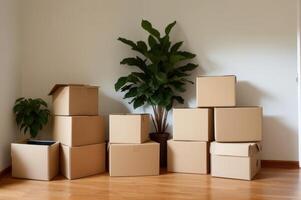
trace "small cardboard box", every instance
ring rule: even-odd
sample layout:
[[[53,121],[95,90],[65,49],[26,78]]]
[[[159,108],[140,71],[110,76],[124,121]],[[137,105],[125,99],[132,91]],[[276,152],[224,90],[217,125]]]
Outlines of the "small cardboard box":
[[[237,107],[235,108],[215,108],[214,111],[215,136],[215,140],[219,142],[244,142],[261,141],[262,137],[262,107]]]
[[[209,108],[199,108],[195,109],[187,108],[180,108],[178,109],[173,109],[173,140],[196,141],[211,141],[213,138],[213,110]]]
[[[52,89],[48,95],[52,95],[53,109],[53,115],[63,115],[67,116],[78,115],[98,115],[98,88],[97,86],[70,84],[56,84]]]
[[[112,114],[109,118],[109,137],[110,143],[142,143],[149,140],[149,126],[150,118],[149,114]]]
[[[236,76],[232,75],[228,76],[205,76],[197,77],[196,86],[196,99],[197,107],[232,107],[236,105]]]
[[[212,176],[229,178],[238,179],[251,180],[259,171],[261,167],[261,163],[260,158],[261,147],[259,143],[222,143],[212,142],[210,147],[211,159],[211,172]]]
[[[93,175],[105,172],[105,154],[106,148],[105,143],[98,144],[88,145],[77,147],[70,147],[65,145],[61,145],[61,172],[66,178],[71,179],[75,179],[79,178]]]
[[[54,139],[61,142],[62,144],[74,147],[74,146],[78,146],[94,144],[103,143],[105,142],[104,126],[103,117],[99,116],[54,116],[54,120],[53,135]]]
[[[11,146],[12,168],[12,176],[18,178],[22,178],[38,180],[50,180],[55,177],[58,173],[59,163],[59,142],[55,142],[51,145],[37,145],[21,143],[12,143]]]
[[[142,176],[159,175],[159,143],[151,142],[152,141],[141,144],[109,144],[109,168],[110,176]]]
[[[203,174],[207,174],[209,171],[209,155],[208,142],[190,141],[180,141],[168,140],[167,147],[167,170],[171,172],[190,173]]]

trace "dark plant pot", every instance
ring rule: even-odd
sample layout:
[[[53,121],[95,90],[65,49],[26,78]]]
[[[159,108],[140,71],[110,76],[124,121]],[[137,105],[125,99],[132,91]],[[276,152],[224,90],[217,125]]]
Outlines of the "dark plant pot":
[[[27,144],[38,145],[48,145],[49,146],[55,143],[55,141],[49,140],[40,140],[32,139],[28,139],[27,142]]]
[[[167,165],[167,141],[169,138],[170,133],[150,133],[150,139],[154,141],[159,143],[160,145],[160,167],[166,167]]]

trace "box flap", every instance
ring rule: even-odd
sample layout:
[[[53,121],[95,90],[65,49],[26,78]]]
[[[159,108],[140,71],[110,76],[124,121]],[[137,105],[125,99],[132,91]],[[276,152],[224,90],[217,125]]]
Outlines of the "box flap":
[[[201,75],[196,77],[200,78],[204,77],[205,79],[206,77],[211,78],[227,77],[234,77],[236,80],[236,75]]]
[[[261,147],[260,143],[224,143],[212,142],[210,146],[210,153],[215,155],[234,156],[240,156],[247,157],[252,156],[257,153],[260,152],[261,152]]]
[[[98,88],[98,86],[93,86],[82,84],[55,84],[51,90],[50,91],[48,95],[52,95],[55,91],[61,87],[72,86],[76,86],[89,87],[93,87]]]
[[[138,116],[151,115],[148,113],[113,113],[109,115],[116,116],[114,115],[121,116]]]

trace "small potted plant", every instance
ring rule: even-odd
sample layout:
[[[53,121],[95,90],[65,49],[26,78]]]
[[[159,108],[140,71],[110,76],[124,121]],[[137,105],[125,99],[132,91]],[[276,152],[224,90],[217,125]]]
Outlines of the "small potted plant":
[[[15,105],[13,109],[14,112],[16,117],[16,122],[18,126],[20,131],[24,133],[26,135],[29,131],[30,137],[30,139],[26,142],[29,144],[39,144],[43,145],[45,144],[54,143],[51,141],[43,141],[35,140],[35,139],[39,132],[48,122],[49,116],[50,116],[50,112],[48,108],[47,103],[43,100],[39,98],[35,99],[30,99],[32,98],[27,99],[22,97],[16,100]]]
[[[179,93],[184,92],[186,83],[194,83],[186,78],[190,76],[189,72],[195,69],[199,65],[187,62],[195,57],[195,54],[185,51],[181,51],[180,48],[183,43],[182,41],[172,44],[169,34],[176,23],[176,21],[166,26],[165,31],[165,35],[161,36],[160,32],[154,28],[150,22],[143,19],[141,25],[143,29],[149,33],[148,40],[147,42],[141,41],[136,42],[123,38],[118,38],[118,40],[129,46],[140,55],[133,57],[124,58],[119,64],[135,67],[139,70],[132,72],[127,76],[120,77],[115,84],[115,90],[118,91],[125,92],[124,99],[131,98],[130,104],[132,102],[135,109],[144,105],[147,104],[151,106],[153,110],[152,120],[156,131],[157,132],[149,134],[151,139],[160,143],[160,166],[166,166],[166,161],[167,141],[169,137],[169,133],[166,132],[168,126],[167,119],[168,114],[175,102],[183,104],[184,100]]]
[[[27,98],[20,98],[16,100],[13,110],[15,114],[16,118],[16,122],[21,132],[25,134],[30,133],[30,138],[25,142],[11,143],[12,167],[12,177],[35,179],[40,180],[50,180],[57,174],[58,170],[58,159],[59,145],[57,142],[46,140],[37,140],[35,139],[39,132],[48,122],[50,112],[47,107],[47,103],[43,100],[39,98],[35,99]]]

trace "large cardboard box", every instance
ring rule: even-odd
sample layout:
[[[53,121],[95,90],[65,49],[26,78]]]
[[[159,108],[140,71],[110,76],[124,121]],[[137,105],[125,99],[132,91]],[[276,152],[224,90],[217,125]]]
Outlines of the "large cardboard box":
[[[109,118],[109,137],[110,143],[142,143],[149,140],[149,126],[150,118],[149,114],[112,114]]]
[[[151,141],[141,144],[109,144],[109,168],[110,176],[140,176],[159,175],[159,144]]]
[[[54,116],[53,136],[55,140],[59,141],[63,144],[70,146],[79,146],[92,144],[105,143],[104,124],[103,117],[99,116]]]
[[[180,141],[168,140],[167,147],[167,170],[171,172],[192,173],[203,174],[207,174],[209,171],[209,153],[208,142],[190,141]]]
[[[254,178],[254,177],[259,171],[261,167],[261,163],[260,158],[261,147],[259,143],[222,143],[212,142],[210,147],[211,159],[211,172],[212,176],[229,178],[238,179],[250,180]]]
[[[229,76],[205,76],[197,77],[196,86],[196,99],[197,107],[231,107],[236,105],[236,78],[233,74]]]
[[[88,145],[77,147],[70,147],[65,145],[61,145],[61,172],[66,178],[71,179],[75,179],[101,173],[105,171],[105,154],[106,148],[105,143],[98,144]]]
[[[18,178],[22,178],[40,180],[50,180],[55,177],[58,173],[59,163],[59,142],[55,142],[51,145],[37,145],[21,143],[12,143],[11,146],[12,168],[12,176]]]
[[[87,85],[71,84],[56,84],[52,89],[48,95],[52,95],[53,107],[53,115],[65,115],[67,116],[72,115],[98,115],[98,87],[94,86]]]
[[[261,141],[262,137],[262,107],[237,107],[235,108],[215,108],[214,111],[215,136],[215,140],[219,142],[242,142]]]
[[[179,108],[177,109],[173,109],[173,140],[196,141],[211,141],[213,138],[213,110],[209,108],[198,108],[194,109],[188,108]]]

